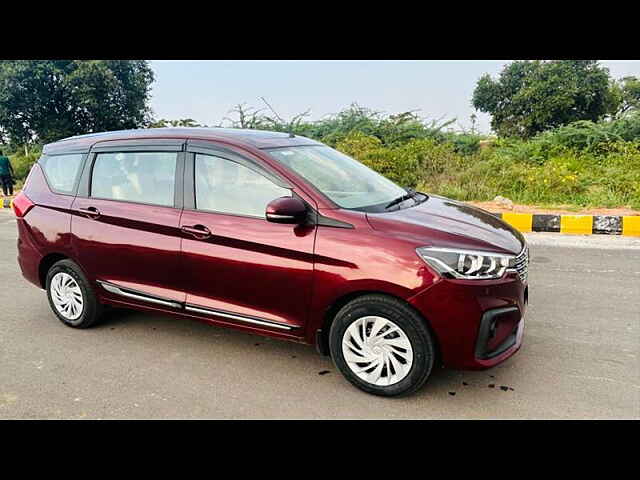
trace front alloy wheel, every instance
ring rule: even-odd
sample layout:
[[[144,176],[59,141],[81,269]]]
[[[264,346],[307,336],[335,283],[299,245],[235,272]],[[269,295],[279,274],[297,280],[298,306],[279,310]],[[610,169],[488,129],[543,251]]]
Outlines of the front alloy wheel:
[[[413,364],[413,350],[409,339],[404,331],[392,321],[379,316],[365,316],[353,322],[346,330],[343,336],[342,347],[343,356],[351,371],[361,379],[369,383],[380,386],[386,386],[396,384],[407,376]]]
[[[368,393],[384,396],[397,396],[410,394],[422,386],[429,376],[433,366],[435,354],[435,342],[425,319],[407,303],[399,299],[381,294],[368,294],[356,298],[342,307],[333,320],[329,334],[329,345],[332,359],[339,370],[353,385]]]

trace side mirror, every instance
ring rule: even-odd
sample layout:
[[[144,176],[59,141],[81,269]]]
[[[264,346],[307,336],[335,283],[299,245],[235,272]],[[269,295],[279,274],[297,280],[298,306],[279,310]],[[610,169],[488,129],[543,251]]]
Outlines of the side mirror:
[[[291,197],[280,197],[270,202],[266,208],[266,218],[269,222],[288,224],[299,224],[303,222],[307,216],[307,212],[305,204],[300,199]]]

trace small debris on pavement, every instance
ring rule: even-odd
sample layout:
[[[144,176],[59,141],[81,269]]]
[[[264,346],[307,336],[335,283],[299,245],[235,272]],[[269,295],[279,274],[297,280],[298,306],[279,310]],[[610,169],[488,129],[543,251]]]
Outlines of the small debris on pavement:
[[[495,384],[489,384],[488,387],[491,388],[495,388]]]
[[[330,373],[330,371],[328,370],[322,370],[324,371],[320,371],[319,374],[320,375],[324,375]]]
[[[456,394],[456,392],[450,392],[452,391],[448,392],[450,394],[448,395],[455,396]]]
[[[503,391],[508,391],[509,389],[509,387],[505,386],[500,386],[500,389]]]

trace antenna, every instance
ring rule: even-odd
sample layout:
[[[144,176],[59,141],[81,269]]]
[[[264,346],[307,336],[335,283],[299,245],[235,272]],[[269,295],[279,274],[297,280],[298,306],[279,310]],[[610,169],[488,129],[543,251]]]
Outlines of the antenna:
[[[274,114],[278,119],[278,120],[284,124],[286,124],[286,123],[263,97],[260,97],[261,99],[268,107]],[[293,121],[286,125],[288,125],[289,132],[289,137],[291,138],[295,137],[292,130],[293,128]]]

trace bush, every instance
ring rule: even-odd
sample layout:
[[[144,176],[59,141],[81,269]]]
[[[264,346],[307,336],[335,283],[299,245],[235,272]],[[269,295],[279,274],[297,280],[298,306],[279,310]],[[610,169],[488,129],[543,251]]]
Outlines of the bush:
[[[247,108],[241,105],[234,110],[239,116],[243,115],[250,118],[251,128],[270,130],[284,132],[291,131],[295,134],[315,139],[333,147],[342,142],[350,135],[357,132],[369,136],[374,137],[381,141],[383,145],[388,146],[403,144],[415,139],[434,138],[440,140],[444,139],[443,129],[453,123],[456,119],[443,121],[439,120],[426,121],[412,111],[391,115],[387,115],[353,103],[348,108],[317,121],[302,121],[306,114],[297,115],[289,124],[280,119],[258,114],[254,108]],[[231,126],[240,127],[248,122],[247,121],[231,120]]]
[[[617,120],[600,122],[580,121],[542,133],[528,140],[513,138],[497,138],[480,150],[480,142],[485,136],[441,131],[451,122],[426,124],[411,112],[386,117],[354,104],[350,108],[319,122],[297,124],[296,132],[322,141],[349,155],[401,185],[461,200],[491,200],[497,195],[505,196],[518,203],[609,207],[626,206],[640,208],[640,113],[631,114]]]
[[[573,205],[587,207],[612,207],[627,206],[640,209],[640,141],[603,143],[597,151],[569,149],[544,141],[498,140],[492,148],[471,154],[460,154],[452,142],[440,142],[434,139],[415,139],[403,144],[386,146],[376,137],[354,132],[338,143],[337,148],[399,184],[460,200],[491,200],[497,195],[505,196],[518,203],[548,205]]]
[[[397,148],[384,147],[380,139],[376,137],[359,132],[353,132],[340,141],[336,146],[337,149],[356,159],[395,182],[399,184],[412,187],[416,186],[420,179],[419,174],[420,165],[418,160],[415,155],[413,156],[404,152],[399,152]]]
[[[616,146],[610,152],[597,154],[573,150],[558,151],[539,164],[515,156],[509,157],[503,153],[490,152],[466,157],[463,164],[458,163],[458,170],[452,164],[449,176],[441,175],[427,180],[419,186],[423,190],[462,200],[491,200],[497,195],[505,196],[517,203],[545,205],[573,205],[585,207],[615,207],[626,206],[640,209],[640,152],[635,146],[612,144]]]
[[[28,174],[32,165],[41,157],[41,151],[37,149],[29,152],[26,156],[23,150],[18,150],[18,152],[12,155],[8,155],[13,168],[16,180],[23,181]]]
[[[337,149],[356,159],[390,179],[403,186],[414,187],[430,176],[441,174],[451,168],[455,168],[461,161],[461,157],[456,153],[453,145],[448,143],[440,143],[434,139],[415,139],[408,142],[385,147],[381,140],[373,136],[366,135],[360,132],[353,132],[336,145]]]
[[[548,205],[561,204],[588,207],[612,207],[627,206],[640,209],[640,140],[600,142],[597,148],[586,149],[568,148],[548,137],[541,137],[529,141],[506,139],[497,139],[490,148],[463,154],[453,141],[443,141],[432,138],[414,139],[404,143],[385,145],[379,138],[356,131],[348,135],[336,145],[337,149],[349,155],[401,185],[460,200],[491,200],[497,195],[505,196],[518,203]]]
[[[599,151],[611,143],[632,142],[640,140],[640,112],[636,112],[617,120],[600,122],[582,121],[575,122],[544,133],[532,139],[532,143],[541,143],[558,148],[593,151]]]
[[[480,141],[484,139],[484,136],[462,133],[448,132],[441,135],[441,140],[451,143],[456,152],[465,155],[470,155],[478,152],[480,147]]]

